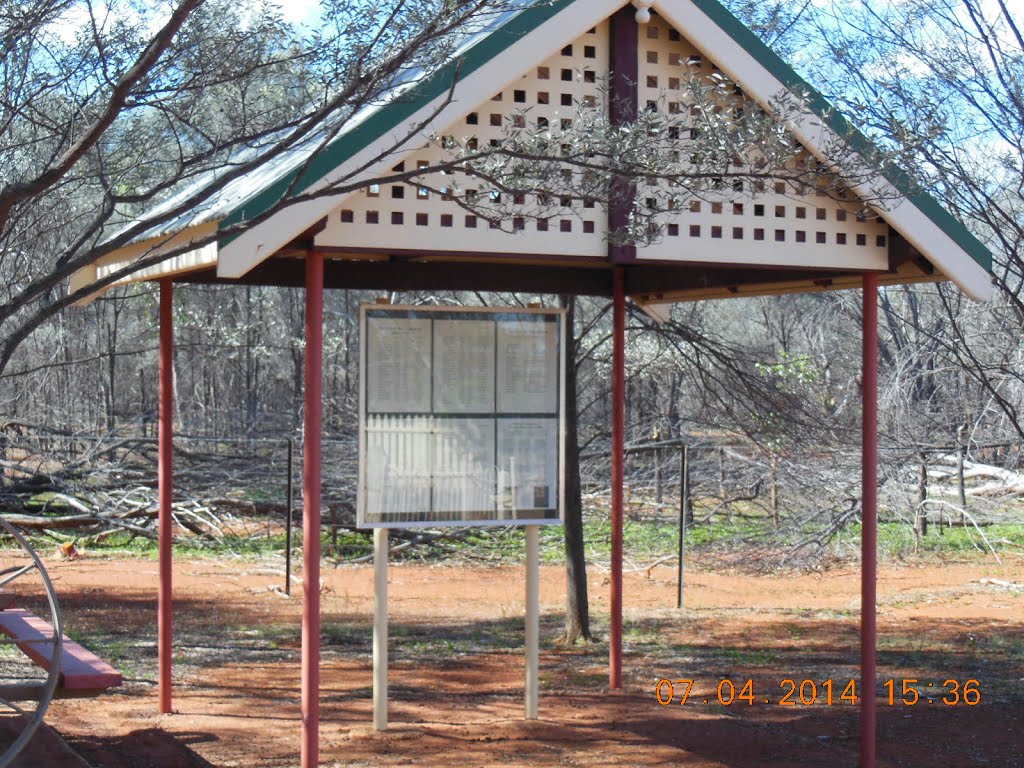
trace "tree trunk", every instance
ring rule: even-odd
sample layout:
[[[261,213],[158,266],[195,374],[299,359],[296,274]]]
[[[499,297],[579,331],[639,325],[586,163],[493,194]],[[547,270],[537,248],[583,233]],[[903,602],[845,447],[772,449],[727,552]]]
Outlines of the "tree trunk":
[[[567,362],[565,403],[566,445],[565,512],[564,529],[567,576],[567,597],[564,642],[568,644],[592,640],[589,622],[589,607],[584,542],[577,420],[576,344],[574,326],[575,298],[570,296],[560,296],[561,307],[567,310],[565,333],[566,357]]]

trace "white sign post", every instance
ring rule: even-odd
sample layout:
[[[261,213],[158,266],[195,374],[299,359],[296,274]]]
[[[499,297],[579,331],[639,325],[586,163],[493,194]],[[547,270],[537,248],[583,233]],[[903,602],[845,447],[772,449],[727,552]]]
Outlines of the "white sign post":
[[[388,663],[388,552],[389,530],[386,528],[374,529],[374,617],[373,640],[373,724],[375,730],[386,731],[387,725],[388,681],[387,675]]]
[[[526,538],[526,586],[525,657],[525,717],[529,720],[538,719],[539,682],[539,525],[528,525],[525,530]]]
[[[522,525],[526,527],[526,660],[525,707],[527,720],[538,717],[539,671],[539,525],[561,523],[564,509],[564,311],[543,309],[416,307],[363,305],[360,314],[361,368],[357,526],[375,529],[374,729],[387,728],[387,528],[483,525]]]

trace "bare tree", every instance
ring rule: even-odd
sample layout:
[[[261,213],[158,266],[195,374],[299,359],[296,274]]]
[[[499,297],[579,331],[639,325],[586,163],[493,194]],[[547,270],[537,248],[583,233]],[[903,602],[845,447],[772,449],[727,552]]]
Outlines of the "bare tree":
[[[580,462],[577,373],[576,300],[574,296],[561,296],[560,303],[566,314],[565,342],[566,348],[566,448],[565,452],[566,460],[564,531],[566,562],[567,592],[566,616],[563,640],[567,643],[592,640],[589,621],[589,598],[587,585]]]
[[[880,4],[857,0],[837,0],[816,15],[805,16],[802,32],[811,39],[823,41],[821,55],[804,57],[818,65],[818,80],[829,84],[832,100],[859,116],[873,135],[906,152],[907,169],[977,233],[995,255],[993,270],[999,297],[993,307],[975,305],[947,285],[888,292],[883,307],[889,338],[886,347],[911,399],[905,403],[925,430],[943,432],[949,440],[965,425],[972,436],[984,431],[1024,437],[1020,411],[1024,397],[1024,372],[1019,353],[1019,340],[1024,330],[1024,119],[1021,13],[1012,3],[971,0],[938,3],[925,0]]]
[[[0,107],[0,269],[5,278],[0,304],[0,371],[6,367],[18,345],[46,319],[82,296],[66,294],[62,286],[73,272],[158,226],[189,214],[234,181],[304,146],[310,154],[344,129],[354,114],[388,96],[398,80],[409,80],[445,61],[468,24],[483,24],[515,3],[498,0],[479,0],[460,4],[410,0],[370,7],[351,0],[328,2],[317,34],[302,34],[286,26],[272,5],[240,6],[221,0],[182,0],[167,14],[131,3],[49,2],[0,4],[0,39],[4,50]],[[184,186],[185,190],[152,214],[153,205]],[[332,193],[370,183],[365,179]],[[301,198],[286,195],[281,207]]]

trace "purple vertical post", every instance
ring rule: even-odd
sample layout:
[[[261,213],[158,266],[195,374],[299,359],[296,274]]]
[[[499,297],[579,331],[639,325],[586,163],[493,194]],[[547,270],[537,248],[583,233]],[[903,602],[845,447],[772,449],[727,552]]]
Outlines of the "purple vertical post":
[[[634,7],[627,5],[612,15],[610,22],[610,93],[609,120],[614,125],[628,125],[636,122],[639,112],[638,80],[639,74],[639,31]],[[631,178],[614,176],[610,184],[608,217],[610,232],[624,232],[628,226],[637,191],[636,185]],[[636,259],[636,245],[612,242],[609,246],[609,259],[615,263],[627,262]]]

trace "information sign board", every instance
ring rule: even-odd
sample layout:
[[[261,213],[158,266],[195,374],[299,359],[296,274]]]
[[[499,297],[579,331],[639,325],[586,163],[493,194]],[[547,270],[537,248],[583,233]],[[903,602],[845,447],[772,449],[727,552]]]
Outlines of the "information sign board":
[[[493,525],[555,523],[562,519],[564,484],[564,312],[550,309],[413,307],[363,304],[360,313],[360,405],[358,523],[360,527],[405,527],[451,525]]]

